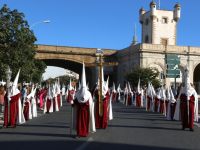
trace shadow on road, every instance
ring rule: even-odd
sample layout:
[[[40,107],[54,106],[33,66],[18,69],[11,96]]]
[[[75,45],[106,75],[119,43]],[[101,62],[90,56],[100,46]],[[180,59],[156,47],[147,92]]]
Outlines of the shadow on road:
[[[91,141],[93,142],[78,141],[80,140],[72,141],[64,141],[66,140],[60,141],[39,141],[35,140],[37,141],[24,141],[12,142],[13,141],[6,142],[0,142],[1,148],[4,149],[11,149],[30,150],[36,150],[34,149],[41,150],[68,150],[84,150],[82,149],[91,150],[111,150],[109,149],[118,150],[186,150],[188,149],[183,149],[163,147],[146,146],[142,145],[131,145],[127,144],[111,143],[105,143],[97,142]],[[85,147],[83,146],[86,142],[87,146]]]

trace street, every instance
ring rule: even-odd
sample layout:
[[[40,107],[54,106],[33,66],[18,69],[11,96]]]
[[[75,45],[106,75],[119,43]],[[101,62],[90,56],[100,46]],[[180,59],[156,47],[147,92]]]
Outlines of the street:
[[[125,149],[131,150],[135,149],[146,150],[144,149],[153,150],[163,149],[166,150],[183,150],[200,149],[200,129],[195,124],[194,132],[192,132],[187,129],[185,131],[181,130],[181,126],[180,122],[176,121],[169,121],[164,118],[161,114],[151,112],[147,112],[142,108],[136,108],[133,106],[126,107],[120,103],[113,104],[113,110],[114,120],[109,121],[109,125],[107,129],[97,129],[97,133],[92,133],[86,138],[81,138],[75,137],[70,135],[70,106],[64,103],[64,105],[59,112],[57,112],[50,114],[41,115],[37,118],[32,119],[25,124],[18,126],[15,128],[4,128],[0,129],[0,147],[7,149],[17,149],[24,150],[22,149],[30,150],[35,149],[39,150],[42,149],[46,149],[50,150],[57,149],[59,150],[64,149],[83,150],[86,149],[93,150],[110,149],[117,150]]]

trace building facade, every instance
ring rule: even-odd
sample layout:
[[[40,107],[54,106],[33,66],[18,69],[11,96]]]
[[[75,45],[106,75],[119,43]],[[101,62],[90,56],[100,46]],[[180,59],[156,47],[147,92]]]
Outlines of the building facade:
[[[170,11],[168,10],[160,10],[156,8],[156,3],[152,1],[150,4],[150,11],[145,11],[142,7],[139,11],[139,19],[141,24],[142,32],[142,42],[138,44],[134,43],[128,47],[122,50],[117,53],[119,63],[118,68],[118,79],[119,83],[123,85],[125,79],[125,75],[130,72],[131,69],[138,66],[145,68],[150,67],[156,67],[160,73],[166,74],[167,65],[165,60],[167,54],[177,55],[180,59],[180,63],[178,67],[180,70],[180,78],[177,78],[177,83],[182,83],[184,74],[184,70],[188,65],[190,81],[195,84],[196,90],[200,93],[199,83],[200,81],[200,47],[180,46],[176,46],[177,32],[177,25],[179,18],[180,20],[181,7],[179,4],[175,4],[174,9]],[[172,85],[174,82],[174,78],[166,78],[162,81],[167,85]]]

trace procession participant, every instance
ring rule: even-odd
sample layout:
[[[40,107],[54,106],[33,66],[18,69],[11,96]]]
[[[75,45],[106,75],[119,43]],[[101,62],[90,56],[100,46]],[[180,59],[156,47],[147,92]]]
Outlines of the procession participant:
[[[52,89],[50,84],[49,83],[48,88],[47,95],[45,99],[44,109],[44,113],[52,113],[53,111],[53,94]]]
[[[57,98],[56,98],[58,106],[59,111],[60,109],[60,108],[62,105],[61,92],[60,88],[59,77],[58,80],[56,82],[56,92]]]
[[[127,107],[128,105],[128,86],[126,82],[123,94],[124,95],[123,100],[124,98],[123,102]]]
[[[63,100],[65,100],[66,93],[66,89],[64,83],[63,83],[61,91],[62,95],[62,97],[61,104]]]
[[[140,87],[140,78],[139,78],[137,90],[136,95],[135,99],[136,98],[135,102],[135,106],[138,107],[142,107],[143,102],[142,91]]]
[[[170,90],[171,89],[169,85],[166,89],[166,99],[165,103],[166,113],[166,117],[168,114],[168,109],[169,105],[170,101],[169,103],[171,97]]]
[[[116,102],[120,102],[121,100],[121,92],[120,83],[117,88],[116,98]]]
[[[198,98],[197,94],[195,90],[191,85],[189,77],[189,71],[187,67],[185,70],[185,80],[184,85],[181,92],[180,93],[180,109],[181,115],[182,129],[188,128],[191,130],[189,131],[194,131],[194,121],[198,121]]]
[[[109,77],[107,80],[107,82],[104,81],[104,77],[103,68],[102,69],[102,84],[100,84],[100,79],[99,81],[96,89],[94,93],[95,105],[95,120],[96,128],[100,128],[104,129],[107,128],[108,124],[108,118],[109,120],[108,112],[109,114],[108,109],[109,101],[110,97],[108,85],[108,81]],[[100,96],[100,88],[102,88],[102,96]],[[102,87],[99,86],[102,85]]]
[[[127,101],[128,105],[132,105],[133,99],[132,101],[133,97],[133,93],[130,86],[130,83],[128,81],[128,94]]]
[[[166,116],[166,103],[165,105],[166,97],[165,90],[163,86],[160,88],[160,95],[159,108],[159,112],[164,115]]]
[[[17,126],[17,120],[20,124],[25,122],[24,118],[20,118],[23,116],[22,113],[21,103],[20,96],[21,95],[19,90],[17,86],[18,81],[19,77],[20,70],[19,70],[12,85],[9,82],[9,88],[7,90],[5,97],[5,101],[4,118],[4,124],[3,126],[7,128],[9,126],[13,127],[13,128]]]
[[[110,98],[111,96],[111,101],[113,102],[117,102],[116,101],[117,96],[116,98],[117,93],[115,89],[115,85],[113,81],[112,92],[111,90],[111,94]]]
[[[157,88],[156,90],[156,94],[154,102],[154,112],[159,112],[159,107],[160,103],[159,105],[161,96],[161,92],[160,88]]]
[[[0,86],[0,114],[3,113],[4,101],[5,91],[4,86],[2,83]]]
[[[150,83],[149,81],[148,84],[148,85],[146,93],[146,111],[150,111],[152,107],[152,103],[154,98],[152,97],[154,97],[151,84]]]
[[[74,102],[75,103],[71,106],[74,107],[74,111],[76,112],[76,115],[74,115],[76,118],[74,125],[75,129],[76,127],[77,136],[80,137],[85,137],[89,135],[89,132],[96,132],[94,114],[94,103],[91,94],[88,90],[86,84],[85,66],[83,62],[82,76],[81,85],[80,89],[77,92],[75,96]]]
[[[67,97],[66,99],[69,104],[73,104],[74,97],[75,95],[75,91],[71,83],[71,78],[68,86],[67,95],[66,93]],[[79,89],[81,87],[80,85]]]
[[[52,89],[53,97],[53,109],[54,113],[55,111],[59,111],[59,108],[57,98],[57,92],[56,87],[57,89],[56,81],[53,85],[53,91]]]
[[[170,86],[169,88],[169,95],[170,95],[168,107],[167,112],[167,119],[169,120],[173,120],[176,106],[176,99],[174,98],[174,94]]]

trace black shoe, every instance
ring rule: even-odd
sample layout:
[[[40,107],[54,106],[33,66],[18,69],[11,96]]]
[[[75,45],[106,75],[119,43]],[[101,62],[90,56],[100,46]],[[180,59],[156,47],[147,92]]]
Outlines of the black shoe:
[[[185,130],[185,127],[182,127],[182,130]]]
[[[193,132],[195,130],[193,128],[189,128],[191,129],[189,130]]]

